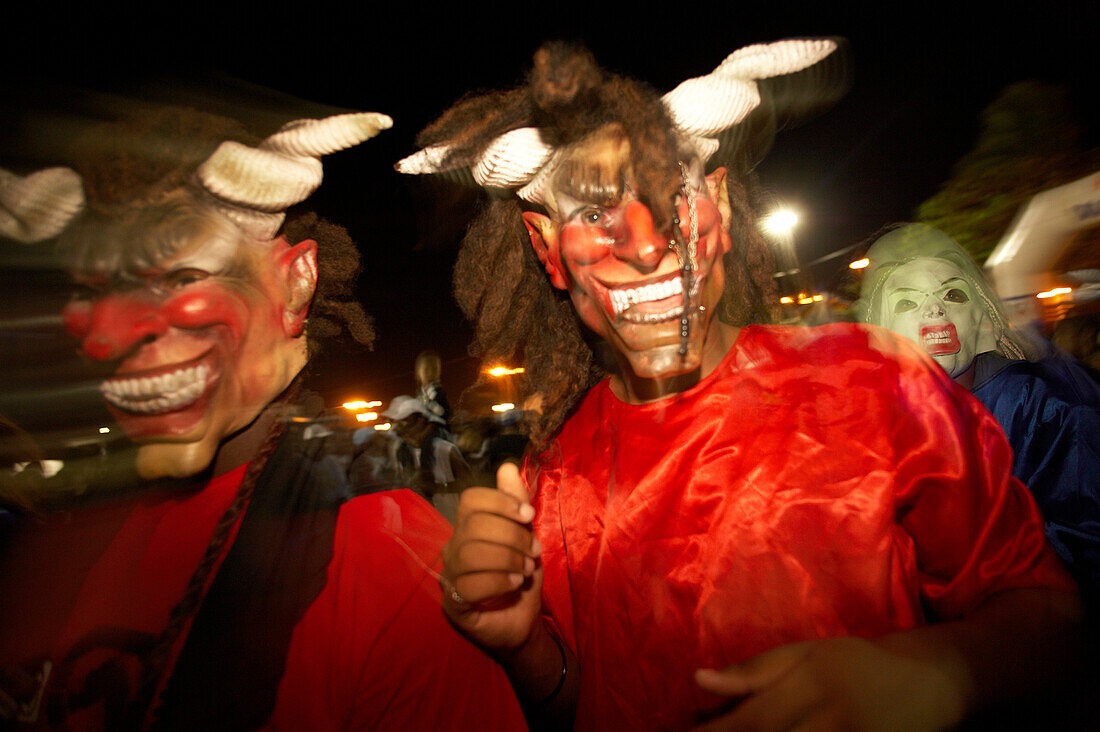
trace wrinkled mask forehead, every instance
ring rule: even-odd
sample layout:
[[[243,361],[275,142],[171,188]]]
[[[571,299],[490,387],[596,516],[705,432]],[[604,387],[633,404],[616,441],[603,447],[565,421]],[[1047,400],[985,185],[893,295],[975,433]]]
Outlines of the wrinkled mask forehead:
[[[637,172],[632,159],[630,143],[619,124],[610,124],[571,147],[553,174],[546,206],[560,220],[566,219],[578,206],[593,205],[612,207],[620,203],[624,197],[638,196]],[[684,161],[681,169],[671,173],[668,189],[682,188],[684,175],[696,190],[705,191],[703,163],[687,151],[680,151],[680,159]]]
[[[197,248],[215,252],[223,267],[247,241],[239,229],[219,213],[200,204],[176,202],[148,206],[116,216],[91,216],[66,235],[66,243],[75,253],[72,269],[76,280],[105,284],[142,277]]]
[[[630,145],[617,126],[611,126],[591,136],[571,149],[554,174],[547,206],[563,216],[578,202],[608,206],[616,205],[633,182],[633,172],[630,160]]]
[[[921,300],[929,294],[938,293],[946,289],[957,288],[963,291],[969,301],[977,304],[976,288],[963,270],[951,262],[941,259],[927,257],[914,259],[898,266],[887,278],[883,286],[883,305],[887,314],[893,313],[898,301],[919,296]]]

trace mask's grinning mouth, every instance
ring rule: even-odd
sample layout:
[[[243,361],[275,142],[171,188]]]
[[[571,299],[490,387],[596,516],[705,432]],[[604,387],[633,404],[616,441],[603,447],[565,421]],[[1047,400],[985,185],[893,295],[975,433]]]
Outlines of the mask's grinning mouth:
[[[682,294],[682,281],[679,277],[648,285],[637,287],[613,290],[608,290],[614,310],[614,314],[618,316],[635,304],[662,300],[673,296]]]
[[[625,322],[640,324],[649,324],[663,322],[680,317],[684,310],[683,279],[677,271],[671,276],[654,283],[629,287],[607,288],[607,293],[614,317]],[[667,309],[662,311],[642,310],[633,309],[635,305],[660,302],[672,298],[677,300]],[[693,282],[689,300],[694,299],[698,294],[702,278],[696,278]]]
[[[920,342],[923,349],[931,355],[947,355],[958,352],[961,348],[955,326],[949,323],[945,325],[931,326],[925,326],[920,329]]]
[[[106,401],[117,409],[134,414],[147,415],[166,413],[184,408],[196,402],[205,392],[209,378],[213,372],[212,364],[205,362],[205,355],[201,358],[204,362],[170,368],[154,375],[114,377],[101,383],[99,388]]]

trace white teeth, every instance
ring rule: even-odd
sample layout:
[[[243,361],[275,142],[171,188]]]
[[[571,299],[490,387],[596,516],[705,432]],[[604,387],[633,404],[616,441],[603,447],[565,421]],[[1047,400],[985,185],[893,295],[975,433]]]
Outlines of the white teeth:
[[[192,404],[204,393],[210,368],[206,363],[195,366],[182,368],[170,373],[151,377],[115,378],[102,382],[99,388],[104,397],[111,405],[128,412],[139,414],[155,414],[176,410]]]
[[[664,281],[635,288],[629,288],[609,290],[614,313],[617,316],[634,304],[659,301],[682,293],[682,278],[676,277]]]

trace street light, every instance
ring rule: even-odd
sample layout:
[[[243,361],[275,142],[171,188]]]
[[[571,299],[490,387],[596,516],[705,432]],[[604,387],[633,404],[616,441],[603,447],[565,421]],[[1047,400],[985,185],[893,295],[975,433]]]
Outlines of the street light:
[[[351,401],[343,403],[342,406],[345,410],[354,411],[367,408],[369,406],[367,402],[362,400],[357,401]]]
[[[849,268],[856,270],[862,269],[868,267],[871,261],[867,258],[863,258],[858,260],[854,261],[849,264]]]
[[[799,222],[799,218],[798,214],[795,210],[788,208],[779,208],[764,218],[761,222],[761,227],[764,232],[772,235],[785,237],[790,236],[794,228]]]
[[[525,368],[521,367],[512,369],[502,366],[498,366],[487,370],[486,373],[494,377],[499,377],[517,374],[521,374],[525,372]]]

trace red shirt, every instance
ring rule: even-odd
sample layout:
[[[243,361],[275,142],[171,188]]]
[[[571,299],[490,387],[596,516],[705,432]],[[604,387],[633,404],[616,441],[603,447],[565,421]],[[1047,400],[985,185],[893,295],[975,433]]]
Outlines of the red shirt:
[[[841,325],[816,329],[746,327],[721,365],[694,387],[676,396],[640,406],[622,403],[603,382],[591,391],[542,457],[535,498],[537,532],[544,547],[544,608],[579,658],[581,669],[578,728],[690,727],[698,711],[717,704],[693,683],[695,668],[721,668],[786,643],[844,635],[875,636],[965,614],[994,592],[1017,587],[1074,587],[1044,538],[1042,522],[1029,493],[1010,475],[1011,454],[1002,431],[981,405],[913,347],[884,331]]]

